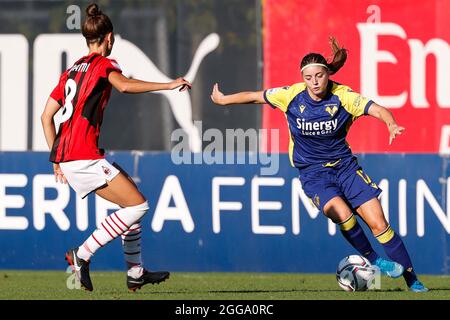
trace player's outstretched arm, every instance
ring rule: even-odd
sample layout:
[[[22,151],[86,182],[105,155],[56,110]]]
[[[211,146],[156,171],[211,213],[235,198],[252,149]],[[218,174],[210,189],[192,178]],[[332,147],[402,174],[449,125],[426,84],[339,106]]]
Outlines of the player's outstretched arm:
[[[265,103],[263,91],[243,92],[228,95],[224,95],[219,89],[217,82],[212,89],[211,98],[214,103],[219,105],[242,104],[263,104]]]
[[[186,80],[182,78],[178,78],[173,81],[166,83],[149,82],[135,79],[130,79],[122,75],[121,73],[112,71],[109,75],[108,80],[112,86],[122,93],[128,93],[133,94],[149,92],[163,90],[171,90],[179,88],[179,91],[184,91],[192,87],[191,83]]]
[[[395,136],[402,134],[402,133],[405,129],[404,127],[398,126],[392,114],[388,109],[378,105],[374,102],[370,107],[368,111],[368,114],[384,122],[387,126],[390,134],[389,141],[389,145],[391,145],[393,140],[397,137]]]

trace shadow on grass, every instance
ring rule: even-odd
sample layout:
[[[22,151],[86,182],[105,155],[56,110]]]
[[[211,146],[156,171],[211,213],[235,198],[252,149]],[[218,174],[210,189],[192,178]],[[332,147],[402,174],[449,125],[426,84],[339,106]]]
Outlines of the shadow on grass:
[[[430,292],[435,291],[450,291],[450,287],[438,288],[440,287],[436,287],[432,288],[428,288]]]
[[[188,295],[205,294],[244,294],[267,293],[319,293],[323,292],[336,293],[346,293],[342,290],[336,289],[291,289],[287,290],[209,290],[177,291],[166,291],[150,292],[140,291],[135,294],[150,295],[158,295],[165,294],[169,295],[174,294],[184,294]],[[399,288],[394,289],[380,290],[370,290],[365,292],[381,293],[404,292],[404,290]]]

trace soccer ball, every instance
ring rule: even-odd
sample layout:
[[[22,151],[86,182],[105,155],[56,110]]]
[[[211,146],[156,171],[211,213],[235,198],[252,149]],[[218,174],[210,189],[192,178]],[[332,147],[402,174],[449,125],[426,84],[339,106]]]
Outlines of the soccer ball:
[[[376,270],[367,259],[362,256],[356,255],[351,255],[342,259],[337,267],[336,276],[339,285],[343,290],[352,292],[353,291],[364,291],[368,289],[368,285],[373,281],[370,281],[374,278]]]

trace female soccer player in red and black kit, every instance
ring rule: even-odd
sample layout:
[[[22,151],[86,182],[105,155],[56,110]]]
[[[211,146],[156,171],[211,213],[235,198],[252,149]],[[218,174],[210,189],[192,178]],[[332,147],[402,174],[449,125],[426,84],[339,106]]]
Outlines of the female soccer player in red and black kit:
[[[252,103],[259,104],[265,103],[285,113],[291,138],[289,150],[292,165],[299,169],[299,178],[306,194],[323,213],[339,226],[344,237],[361,255],[380,268],[381,272],[393,278],[403,276],[410,290],[416,292],[429,291],[417,278],[407,251],[401,239],[394,231],[384,217],[383,210],[378,199],[381,189],[365,174],[352,153],[346,141],[346,137],[351,124],[361,115],[370,115],[382,121],[386,124],[390,134],[390,142],[405,129],[398,126],[390,111],[353,91],[348,87],[329,80],[329,76],[336,73],[345,63],[347,56],[347,51],[339,46],[333,37],[331,43],[334,55],[332,63],[328,63],[322,55],[315,53],[310,53],[303,58],[300,67],[304,82],[285,87],[253,92],[242,92],[226,95],[219,91],[218,84],[214,86],[211,97],[216,104],[223,105]],[[355,217],[355,211],[367,224],[376,238],[382,245],[387,255],[395,262],[384,259],[375,252]]]
[[[114,39],[113,26],[108,16],[102,13],[96,4],[90,4],[85,11],[87,15],[82,28],[82,33],[85,38],[90,52],[80,59],[70,68],[61,75],[59,82],[49,97],[41,118],[46,140],[51,151],[50,160],[53,164],[56,181],[67,183],[83,198],[92,192],[105,199],[117,204],[121,209],[107,217],[85,242],[78,247],[67,251],[66,258],[80,281],[83,288],[92,292],[93,288],[89,273],[90,259],[96,251],[121,235],[125,259],[128,267],[127,284],[129,290],[134,291],[149,283],[158,283],[169,278],[169,271],[151,272],[143,268],[141,254],[141,220],[149,208],[146,200],[126,173],[112,165],[105,159],[103,150],[99,149],[98,142],[104,111],[113,87],[123,93],[141,93],[160,90],[172,90],[178,88],[181,92],[192,87],[188,81],[179,78],[169,83],[158,83],[129,79],[121,74],[121,69],[117,62],[107,58],[113,49]],[[58,133],[56,133],[53,116],[63,106],[62,120]]]

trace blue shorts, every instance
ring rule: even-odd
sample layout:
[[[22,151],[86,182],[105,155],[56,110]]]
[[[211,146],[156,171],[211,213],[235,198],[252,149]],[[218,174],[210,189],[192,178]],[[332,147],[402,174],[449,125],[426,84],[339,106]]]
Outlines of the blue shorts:
[[[311,169],[304,169],[300,170],[300,179],[304,192],[312,201],[316,207],[322,211],[328,201],[337,196],[343,198],[352,209],[356,209],[361,205],[370,200],[379,196],[382,191],[377,184],[372,181],[369,176],[364,173],[361,167],[358,163],[356,157],[341,160],[341,161],[333,166],[326,167],[322,166]]]

